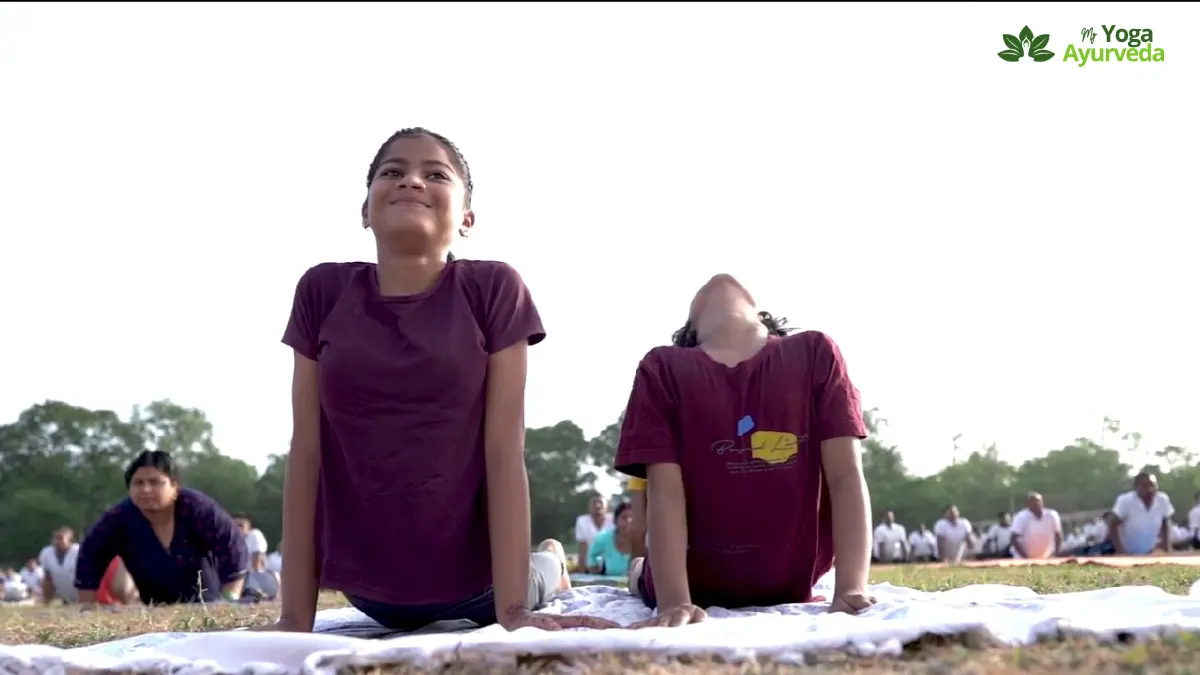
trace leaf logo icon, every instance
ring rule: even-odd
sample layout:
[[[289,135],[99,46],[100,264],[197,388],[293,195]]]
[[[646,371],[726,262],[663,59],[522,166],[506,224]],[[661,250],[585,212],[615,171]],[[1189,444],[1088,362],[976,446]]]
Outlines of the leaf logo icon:
[[[1037,62],[1045,62],[1054,57],[1054,53],[1046,49],[1050,35],[1044,34],[1035,36],[1029,27],[1025,26],[1016,36],[1009,34],[1004,34],[1002,38],[1007,48],[997,54],[1001,59],[1010,62],[1016,62],[1027,56]]]

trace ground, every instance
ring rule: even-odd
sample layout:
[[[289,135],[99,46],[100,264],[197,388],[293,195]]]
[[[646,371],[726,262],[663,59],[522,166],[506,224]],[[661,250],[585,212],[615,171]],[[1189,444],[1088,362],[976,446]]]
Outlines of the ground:
[[[730,665],[703,661],[664,665],[640,661],[636,656],[573,664],[573,671],[595,675],[615,675],[630,672],[689,675],[727,675],[785,673],[981,673],[1001,675],[1008,673],[1058,673],[1075,670],[1091,673],[1200,673],[1200,635],[1128,645],[1106,646],[1084,641],[1057,641],[1017,650],[990,647],[971,635],[951,641],[930,639],[910,646],[900,659],[859,659],[837,654],[817,656],[805,667],[766,664]],[[264,624],[276,617],[277,605],[136,609],[116,613],[100,611],[85,614],[66,608],[13,608],[0,610],[0,644],[38,643],[74,647],[156,631],[209,631]],[[1186,593],[1200,571],[1194,567],[1163,565],[1123,568],[1065,565],[1053,567],[965,568],[881,568],[872,572],[872,583],[886,582],[931,591],[982,583],[1021,585],[1043,593],[1077,591],[1124,585],[1155,585],[1175,593]],[[558,672],[562,663],[538,659],[520,666],[521,673]],[[464,663],[438,672],[476,675],[485,671],[481,665]],[[419,672],[406,667],[386,667],[367,671],[381,675],[395,675]],[[336,607],[345,604],[334,594],[322,595],[321,607]]]

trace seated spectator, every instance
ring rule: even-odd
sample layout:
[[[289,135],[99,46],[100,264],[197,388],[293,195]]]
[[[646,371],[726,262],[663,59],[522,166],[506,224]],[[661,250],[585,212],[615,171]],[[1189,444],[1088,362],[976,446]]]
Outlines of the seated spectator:
[[[627,575],[634,545],[635,533],[633,523],[633,514],[630,502],[622,502],[613,513],[614,526],[599,533],[589,548],[587,564],[588,572],[612,576]]]
[[[115,557],[109,564],[99,587],[96,592],[96,603],[102,605],[129,605],[136,604],[141,600],[138,591],[120,557]]]
[[[9,567],[5,569],[0,580],[2,584],[2,592],[0,592],[0,599],[6,602],[14,602],[25,600],[29,595],[29,589],[14,568]]]
[[[607,500],[602,496],[596,493],[591,499],[589,505],[589,513],[581,515],[577,518],[575,528],[575,537],[577,545],[576,566],[582,571],[586,569],[589,556],[589,549],[598,534],[613,525],[612,515],[607,511]]]
[[[931,562],[938,559],[937,544],[937,538],[927,527],[925,523],[920,523],[917,530],[912,531],[909,540],[910,562]]]
[[[30,592],[31,597],[40,597],[42,594],[42,589],[45,571],[36,558],[31,558],[19,572],[23,582]]]
[[[882,522],[875,528],[874,533],[873,556],[878,562],[886,564],[901,562],[908,558],[908,539],[905,527],[895,522],[895,517],[893,511],[887,511]]]
[[[998,521],[989,528],[984,538],[985,542],[982,558],[1004,558],[1011,557],[1012,519],[1009,513],[1001,511],[998,515]]]

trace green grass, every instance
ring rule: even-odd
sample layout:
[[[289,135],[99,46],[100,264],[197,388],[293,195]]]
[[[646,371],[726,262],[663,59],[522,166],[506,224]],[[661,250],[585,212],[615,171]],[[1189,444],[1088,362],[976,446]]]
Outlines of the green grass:
[[[859,659],[836,653],[817,655],[804,667],[770,664],[724,664],[703,659],[665,664],[652,663],[636,654],[575,661],[571,667],[579,672],[606,675],[634,672],[691,675],[742,675],[748,673],[821,673],[844,672],[875,673],[1060,673],[1074,671],[1090,673],[1200,673],[1200,640],[1190,635],[1132,645],[1099,645],[1086,640],[1059,640],[1015,650],[991,647],[979,636],[966,635],[951,639],[931,638],[909,645],[901,659]],[[156,631],[212,631],[264,624],[274,619],[279,609],[276,605],[143,608],[82,613],[72,607],[0,609],[0,644],[39,643],[72,648]],[[1125,585],[1155,585],[1173,593],[1185,593],[1200,574],[1200,568],[1165,565],[1125,568],[1065,565],[1056,567],[958,568],[899,567],[876,569],[871,583],[888,583],[936,592],[971,584],[1004,584],[1026,586],[1040,593],[1072,592]],[[438,672],[477,675],[487,672],[510,672],[467,659],[443,668]],[[533,659],[521,663],[515,672],[557,672],[562,662],[554,659]],[[388,675],[419,672],[405,665],[347,671]],[[344,601],[335,593],[322,594],[321,608],[344,606]]]

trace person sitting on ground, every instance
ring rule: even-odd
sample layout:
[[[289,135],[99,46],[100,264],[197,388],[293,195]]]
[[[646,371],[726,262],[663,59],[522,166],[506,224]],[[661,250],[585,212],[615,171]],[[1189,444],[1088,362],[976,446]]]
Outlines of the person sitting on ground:
[[[1045,508],[1042,496],[1036,492],[1030,492],[1027,496],[1027,506],[1014,517],[1011,526],[1011,539],[1012,557],[1030,559],[1047,559],[1056,555],[1063,549],[1063,534],[1060,516],[1055,509]]]
[[[79,544],[74,541],[74,532],[72,528],[64,526],[52,532],[51,544],[41,550],[38,560],[44,571],[42,582],[42,600],[45,605],[49,605],[58,598],[68,605],[78,602],[78,595],[75,588],[76,568],[79,549]]]
[[[81,604],[95,603],[106,572],[114,557],[121,558],[142,602],[149,605],[239,600],[248,568],[248,558],[244,536],[231,517],[213,499],[195,490],[181,487],[179,471],[167,451],[142,451],[124,471],[129,496],[100,517],[86,535],[79,551],[75,583]]]
[[[630,526],[634,534],[632,558],[645,557],[648,544],[647,515],[647,502],[646,480],[629,476],[627,483],[627,490],[631,497],[631,502],[632,521]]]
[[[373,234],[378,262],[326,263],[310,268],[299,280],[283,342],[295,352],[292,386],[293,430],[284,484],[282,602],[280,621],[262,629],[309,632],[314,626],[318,588],[340,591],[359,610],[388,629],[413,630],[445,620],[469,620],[480,625],[498,623],[505,628],[617,627],[612,621],[534,613],[570,584],[565,557],[552,541],[530,556],[530,496],[524,457],[524,405],[528,349],[546,336],[530,292],[515,269],[501,262],[454,259],[449,250],[456,236],[469,234],[476,220],[470,204],[473,186],[467,162],[449,139],[422,128],[397,131],[382,144],[369,165],[360,223]]]
[[[9,567],[4,570],[0,577],[0,599],[6,602],[15,602],[25,600],[29,595],[29,589],[19,575],[15,568]]]
[[[245,537],[246,545],[250,561],[251,570],[261,570],[266,568],[266,558],[268,551],[268,545],[265,535],[258,529],[254,527],[252,519],[247,514],[237,514],[232,517]]]
[[[1158,490],[1156,475],[1143,472],[1134,477],[1134,490],[1124,493],[1117,498],[1108,519],[1109,542],[1099,554],[1130,555],[1149,555],[1157,550],[1166,553],[1172,552],[1170,519],[1174,514],[1174,509],[1167,494]]]
[[[611,576],[623,576],[627,575],[635,538],[632,508],[630,502],[621,502],[613,513],[614,526],[606,529],[597,535],[593,543],[589,548],[589,556],[587,562],[587,568],[590,573]]]
[[[909,539],[909,562],[924,563],[932,562],[938,559],[937,550],[937,539],[923,522],[919,524],[918,529],[912,532]]]
[[[1178,551],[1187,550],[1191,549],[1191,544],[1192,538],[1190,529],[1185,525],[1178,523],[1172,523],[1171,532],[1173,550]]]
[[[621,429],[615,467],[621,473],[648,480],[649,557],[631,562],[628,588],[658,613],[642,625],[677,626],[705,619],[704,605],[732,608],[811,601],[813,584],[836,564],[833,611],[856,613],[875,603],[866,591],[871,545],[870,507],[857,442],[867,436],[858,391],[852,384],[839,349],[827,335],[813,331],[789,334],[785,320],[757,310],[749,293],[733,277],[720,273],[704,285],[693,300],[686,324],[673,336],[673,345],[651,349],[638,366]]]
[[[997,516],[997,522],[990,527],[985,537],[984,558],[1002,558],[1011,557],[1012,517],[1008,512],[999,512]]]
[[[577,548],[576,557],[577,567],[582,571],[586,571],[588,564],[590,547],[599,533],[613,526],[613,515],[608,510],[608,502],[601,494],[594,494],[589,501],[589,512],[577,517],[575,527],[575,536]]]
[[[281,552],[283,545],[282,539],[278,544],[278,548],[267,556],[266,566],[268,570],[273,572],[277,575],[281,574],[282,568],[282,556]]]
[[[96,594],[96,604],[112,606],[137,604],[141,599],[134,582],[122,560],[118,555],[109,563]]]
[[[1188,525],[1192,538],[1192,547],[1195,549],[1200,549],[1200,490],[1193,495],[1194,504],[1188,514]]]
[[[941,562],[959,563],[967,558],[976,541],[971,522],[967,519],[960,516],[958,507],[952,504],[946,507],[943,512],[943,517],[936,523],[933,531],[938,540],[937,548]]]
[[[30,558],[19,572],[23,582],[28,589],[31,597],[40,598],[42,593],[42,588],[45,571],[36,558]]]
[[[907,534],[905,528],[896,522],[893,511],[886,511],[883,520],[874,532],[874,549],[875,557],[879,562],[887,564],[901,562],[907,559],[909,555]]]

